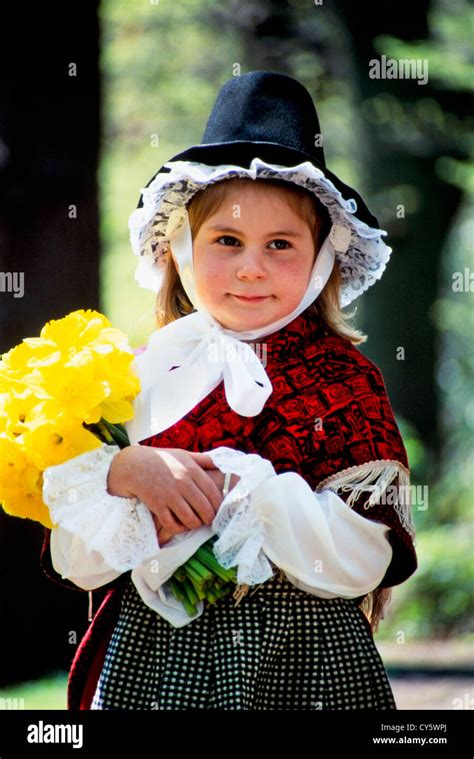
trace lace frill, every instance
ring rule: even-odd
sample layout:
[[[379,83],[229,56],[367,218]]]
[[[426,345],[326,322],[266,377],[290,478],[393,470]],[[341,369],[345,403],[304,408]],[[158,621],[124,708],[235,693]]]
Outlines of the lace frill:
[[[169,239],[181,225],[186,205],[197,192],[208,184],[235,177],[249,177],[253,179],[265,179],[280,178],[294,183],[314,193],[325,206],[333,223],[345,229],[350,237],[350,244],[345,252],[339,250],[336,254],[341,272],[341,306],[345,307],[381,278],[390,257],[391,249],[382,239],[386,232],[369,226],[356,217],[357,204],[354,199],[345,199],[332,182],[318,169],[308,161],[293,167],[284,167],[267,163],[256,157],[248,169],[232,165],[213,167],[196,162],[179,161],[166,163],[169,173],[158,173],[148,187],[142,188],[143,206],[133,211],[129,219],[130,239],[135,254],[141,258],[134,276],[141,286],[156,291],[160,290],[169,247]]]
[[[124,498],[111,495],[107,490],[107,475],[112,460],[119,451],[117,446],[104,444],[99,448],[87,452],[59,465],[49,467],[44,471],[43,499],[49,508],[53,524],[80,538],[90,551],[97,551],[112,570],[122,573],[132,569],[157,551],[158,545],[155,526],[149,509],[136,498]]]
[[[212,527],[219,537],[213,547],[216,558],[224,568],[236,567],[238,584],[254,585],[264,582],[273,575],[273,569],[263,550],[265,532],[263,520],[251,503],[251,494],[262,482],[276,474],[271,463],[256,454],[247,454],[222,446],[208,453],[221,472],[236,474],[241,478],[235,487],[228,493],[215,517]]]

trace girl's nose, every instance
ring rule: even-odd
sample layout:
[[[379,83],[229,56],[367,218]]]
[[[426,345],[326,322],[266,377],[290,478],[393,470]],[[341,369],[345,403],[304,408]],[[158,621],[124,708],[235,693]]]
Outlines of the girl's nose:
[[[259,251],[247,249],[249,250],[244,251],[242,256],[239,261],[237,272],[237,276],[240,278],[252,279],[263,278],[267,277],[266,269],[264,268],[262,255]]]

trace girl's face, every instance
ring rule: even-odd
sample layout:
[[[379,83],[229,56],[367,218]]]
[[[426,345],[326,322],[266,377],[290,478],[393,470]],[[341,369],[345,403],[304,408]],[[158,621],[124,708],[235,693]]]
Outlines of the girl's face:
[[[284,188],[266,188],[260,184],[232,190],[220,208],[202,224],[193,242],[193,261],[196,292],[205,308],[226,328],[235,331],[243,331],[263,327],[289,314],[299,303],[307,288],[315,257],[315,247],[312,233],[308,224],[295,213],[286,201]]]

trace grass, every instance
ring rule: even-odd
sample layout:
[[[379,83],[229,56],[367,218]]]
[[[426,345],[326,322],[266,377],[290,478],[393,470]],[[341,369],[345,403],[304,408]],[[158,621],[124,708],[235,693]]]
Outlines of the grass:
[[[0,689],[0,710],[13,708],[17,709],[36,710],[65,710],[67,707],[66,693],[67,689],[67,673],[60,671],[39,680],[29,681],[2,689]]]

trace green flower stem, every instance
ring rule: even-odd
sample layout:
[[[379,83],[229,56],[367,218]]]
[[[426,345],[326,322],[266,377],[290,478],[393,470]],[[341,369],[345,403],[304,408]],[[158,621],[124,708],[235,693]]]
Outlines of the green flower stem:
[[[196,584],[194,580],[190,579],[189,581],[190,581],[200,601],[205,600],[206,596],[205,589],[200,586]]]
[[[185,566],[187,565],[197,572],[203,579],[208,581],[213,579],[212,572],[207,568],[199,561],[193,558],[191,558],[186,562]]]
[[[181,567],[175,571],[175,572],[173,576],[179,581],[183,583],[187,576],[186,571]]]
[[[206,583],[205,579],[194,570],[190,566],[184,565],[186,573],[189,578],[194,580],[198,586],[204,588],[204,587]]]
[[[188,598],[193,605],[197,604],[199,600],[198,596],[190,580],[186,579],[183,584]]]
[[[199,549],[195,555],[203,564],[211,570],[224,581],[234,581],[235,575],[236,573],[234,568],[228,569],[223,568],[218,562],[216,558],[207,551]]]
[[[107,421],[102,417],[99,423],[100,425],[102,423],[110,435],[120,448],[124,448],[130,446],[130,441],[127,433],[125,429],[122,425],[117,425]]]
[[[102,418],[95,426],[97,427],[98,431],[103,438],[105,442],[109,444],[113,444],[115,441],[114,439],[103,422]]]
[[[169,581],[171,590],[175,596],[183,605],[187,614],[190,616],[194,616],[197,612],[197,610],[182,590],[177,581],[172,577]]]
[[[181,584],[172,577],[169,580],[170,587],[173,593],[178,600],[184,601],[185,597]]]
[[[212,604],[216,603],[217,599],[217,595],[210,589],[208,589],[207,594],[207,600]]]
[[[237,569],[234,567],[227,569],[221,566],[214,555],[212,547],[217,538],[215,536],[200,546],[193,556],[177,569],[170,580],[170,586],[176,598],[182,602],[185,609],[189,616],[194,616],[197,612],[195,605],[197,601],[207,600],[210,604],[214,604],[219,599],[231,593],[237,582]]]

